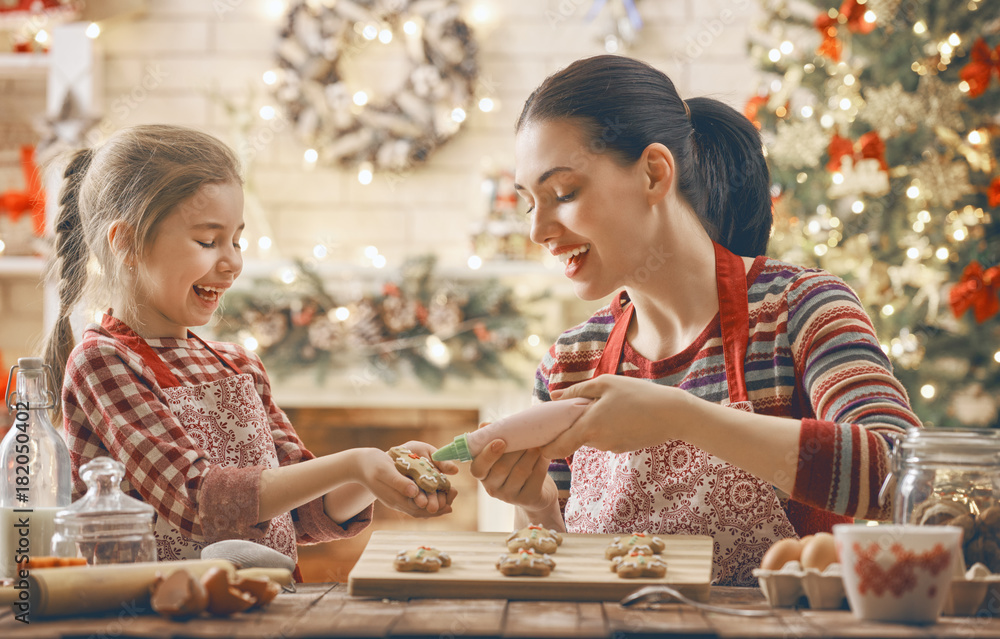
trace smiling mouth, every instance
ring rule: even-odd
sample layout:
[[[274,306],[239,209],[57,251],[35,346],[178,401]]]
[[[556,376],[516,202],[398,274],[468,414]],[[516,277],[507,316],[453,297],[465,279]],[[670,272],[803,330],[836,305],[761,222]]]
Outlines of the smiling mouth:
[[[196,294],[201,298],[207,301],[217,301],[224,291],[225,289],[210,287],[204,287],[196,285],[193,287]]]
[[[560,261],[564,264],[572,265],[581,260],[580,256],[586,253],[590,250],[590,245],[589,243],[570,251],[568,251],[557,256]]]

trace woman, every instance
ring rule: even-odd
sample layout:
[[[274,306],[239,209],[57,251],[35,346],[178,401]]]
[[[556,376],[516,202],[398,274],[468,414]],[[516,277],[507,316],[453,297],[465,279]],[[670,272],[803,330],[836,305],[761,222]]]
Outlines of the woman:
[[[683,101],[666,75],[641,62],[611,55],[578,61],[548,79],[528,98],[516,127],[517,191],[530,203],[531,237],[561,259],[579,297],[594,301],[622,289],[609,306],[560,336],[538,368],[534,394],[537,402],[583,396],[596,400],[573,427],[545,448],[504,455],[502,441],[495,441],[473,461],[472,471],[490,494],[517,506],[518,526],[530,521],[570,532],[612,533],[648,530],[664,534],[707,534],[715,538],[714,583],[748,586],[766,548],[781,538],[815,533],[856,516],[876,520],[888,516],[888,505],[877,504],[877,491],[887,470],[888,435],[919,424],[856,295],[843,281],[821,270],[798,267],[763,257],[772,226],[769,176],[759,134],[743,116],[721,102],[703,97]],[[573,454],[568,464],[549,461]]]

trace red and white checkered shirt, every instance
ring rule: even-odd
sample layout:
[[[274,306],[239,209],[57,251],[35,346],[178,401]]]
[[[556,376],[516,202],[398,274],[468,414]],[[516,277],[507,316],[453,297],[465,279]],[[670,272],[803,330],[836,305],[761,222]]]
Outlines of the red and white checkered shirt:
[[[100,325],[89,325],[81,343],[70,353],[62,394],[67,443],[71,454],[74,501],[87,489],[78,472],[82,465],[98,456],[109,456],[125,464],[126,476],[121,486],[127,493],[152,505],[160,516],[193,540],[208,543],[224,539],[262,539],[270,522],[257,522],[262,466],[229,467],[212,464],[169,409],[166,398],[152,370],[138,354]],[[268,417],[279,463],[283,466],[314,458],[296,434],[286,415],[275,405],[266,373],[258,356],[232,343],[210,342],[211,347],[245,373],[251,374]],[[191,386],[215,381],[235,374],[198,339],[161,338],[145,340],[182,384]],[[355,536],[371,522],[372,505],[341,526],[326,515],[321,497],[292,510],[298,544],[307,545]]]

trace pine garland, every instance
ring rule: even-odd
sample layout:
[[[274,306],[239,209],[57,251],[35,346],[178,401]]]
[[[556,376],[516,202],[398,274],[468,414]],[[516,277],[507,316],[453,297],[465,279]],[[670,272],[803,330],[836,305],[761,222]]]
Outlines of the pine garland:
[[[349,300],[332,292],[321,274],[303,262],[296,262],[297,271],[290,284],[275,278],[259,278],[248,288],[230,291],[214,330],[220,339],[253,344],[268,369],[280,377],[311,369],[321,384],[333,371],[360,369],[390,385],[412,375],[429,388],[440,388],[449,377],[525,380],[524,374],[510,369],[510,356],[528,363],[529,353],[523,345],[532,317],[521,308],[539,298],[516,300],[513,291],[496,280],[449,280],[435,276],[435,257],[427,256],[406,261],[395,278],[385,281],[378,289]]]

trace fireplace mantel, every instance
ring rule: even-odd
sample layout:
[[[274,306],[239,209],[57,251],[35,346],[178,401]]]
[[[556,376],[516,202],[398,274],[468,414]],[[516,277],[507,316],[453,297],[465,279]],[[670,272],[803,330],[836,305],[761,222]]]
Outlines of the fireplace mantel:
[[[313,376],[305,375],[288,378],[272,379],[274,397],[279,406],[286,409],[361,409],[478,410],[479,422],[492,421],[530,406],[531,399],[530,376],[526,375],[524,385],[511,381],[483,379],[449,380],[439,389],[429,389],[412,378],[402,380],[394,386],[361,373],[330,375],[321,386]],[[477,505],[478,530],[510,531],[513,521],[513,507],[491,497],[479,485]],[[429,442],[443,446],[443,442]],[[467,473],[467,467],[460,472]]]

